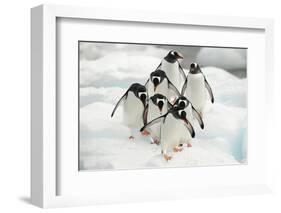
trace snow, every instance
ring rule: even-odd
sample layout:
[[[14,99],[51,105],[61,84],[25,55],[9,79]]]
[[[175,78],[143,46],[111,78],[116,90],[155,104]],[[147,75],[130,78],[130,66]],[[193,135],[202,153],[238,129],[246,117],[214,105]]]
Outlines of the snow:
[[[214,67],[206,67],[202,69],[213,90],[215,98],[215,103],[211,104],[209,100],[203,118],[206,127],[202,131],[197,123],[194,127],[196,132],[196,136],[192,143],[192,147],[184,147],[183,151],[178,153],[173,154],[172,160],[168,162],[164,160],[160,153],[160,147],[154,144],[150,144],[150,138],[140,135],[132,141],[128,139],[130,131],[127,127],[122,124],[122,107],[118,108],[113,118],[109,117],[116,103],[126,90],[129,85],[134,82],[145,83],[151,71],[155,70],[161,59],[155,56],[143,56],[139,53],[130,54],[122,52],[116,52],[94,60],[82,60],[81,63],[80,114],[80,169],[87,170],[131,169],[169,167],[202,166],[229,165],[244,163],[246,162],[247,124],[247,83],[246,79],[239,79],[233,76],[224,70]]]
[[[240,49],[222,48],[221,49],[215,48],[202,48],[197,55],[196,61],[202,65],[215,66],[225,69],[231,70],[235,70],[244,69],[246,66],[246,53],[244,49]]]

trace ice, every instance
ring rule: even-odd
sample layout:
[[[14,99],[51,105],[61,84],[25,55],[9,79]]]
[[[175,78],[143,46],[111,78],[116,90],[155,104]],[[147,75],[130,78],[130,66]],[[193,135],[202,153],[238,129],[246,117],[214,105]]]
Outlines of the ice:
[[[198,124],[195,125],[196,136],[192,143],[192,147],[184,147],[183,151],[178,153],[174,154],[172,160],[168,162],[163,159],[160,147],[154,144],[150,144],[150,139],[140,135],[133,140],[128,139],[130,132],[128,128],[122,124],[122,106],[117,110],[113,118],[109,117],[116,103],[126,90],[131,83],[137,82],[144,83],[148,77],[149,73],[156,68],[160,61],[160,58],[153,56],[144,56],[136,53],[130,54],[119,52],[113,54],[107,55],[97,60],[81,60],[80,112],[80,168],[86,170],[136,169],[145,168],[172,167],[230,165],[244,163],[246,162],[247,148],[247,81],[244,79],[238,79],[224,70],[214,67],[201,68],[213,90],[215,98],[215,103],[211,104],[209,100],[203,118],[205,125],[205,129],[201,130]]]

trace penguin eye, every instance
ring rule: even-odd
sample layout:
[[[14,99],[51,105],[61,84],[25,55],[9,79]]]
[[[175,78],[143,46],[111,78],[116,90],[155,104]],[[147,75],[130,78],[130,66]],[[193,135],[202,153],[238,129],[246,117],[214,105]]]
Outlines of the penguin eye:
[[[160,101],[164,103],[164,99],[157,99],[157,105]]]
[[[192,68],[196,68],[197,64],[195,63],[193,63],[189,66]]]
[[[161,79],[159,76],[153,76],[152,79],[153,82],[155,78],[156,79],[157,79],[159,83]]]
[[[146,92],[139,92],[138,95],[139,97],[144,96],[146,97],[147,96]]]
[[[184,110],[179,110],[178,113],[180,117],[181,115]]]
[[[171,55],[175,55],[175,52],[173,51],[171,51]]]

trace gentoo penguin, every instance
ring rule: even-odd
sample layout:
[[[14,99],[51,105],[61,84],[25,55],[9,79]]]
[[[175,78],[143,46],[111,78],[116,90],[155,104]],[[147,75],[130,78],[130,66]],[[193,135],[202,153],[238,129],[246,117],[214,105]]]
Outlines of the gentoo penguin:
[[[186,78],[186,76],[181,65],[180,64],[178,60],[181,59],[183,59],[183,56],[179,53],[177,51],[171,50],[162,60],[157,69],[160,69],[164,71],[169,79],[179,91],[181,90]]]
[[[202,130],[203,128],[204,130],[204,124],[202,119],[200,115],[192,105],[192,104],[186,97],[182,96],[180,96],[176,101],[173,106],[173,107],[177,107],[180,109],[185,111],[186,112],[186,116],[188,120],[191,124],[193,126],[195,126],[194,122],[195,118],[198,122]],[[180,145],[185,144],[187,144],[188,148],[192,146],[190,141],[187,140],[186,135],[185,129],[182,125],[178,130],[178,134],[180,135]]]
[[[145,107],[143,117],[144,115],[143,121],[144,119],[144,124],[147,124],[147,122],[151,121],[156,118],[167,113],[167,112],[172,106],[172,105],[167,99],[164,95],[160,94],[155,94],[154,96],[150,97],[148,103]],[[150,142],[157,144],[157,146],[160,142],[160,124],[156,124],[148,128],[147,127],[147,131],[151,134],[150,135],[152,141]]]
[[[169,79],[166,74],[163,70],[158,69],[150,74],[150,78],[147,81],[145,85],[147,89],[149,97],[153,96],[155,94],[161,94],[165,96],[169,100],[170,100],[168,97],[170,93],[176,94],[175,95],[176,97],[180,95],[180,93],[179,91],[173,84]]]
[[[180,148],[179,150],[180,139],[177,131],[179,127],[184,126],[186,129],[186,138],[189,140],[194,137],[195,137],[195,133],[193,127],[186,117],[186,111],[182,110],[177,107],[172,107],[166,114],[159,117],[151,121],[141,128],[140,131],[142,131],[151,126],[156,124],[160,122],[161,126],[160,127],[161,152],[167,161],[171,159],[171,156],[167,154],[169,151],[174,150],[175,152],[180,151],[182,150]]]
[[[184,94],[187,98],[192,104],[193,106],[201,116],[202,117],[203,110],[205,106],[206,100],[206,92],[205,88],[206,88],[208,92],[211,99],[211,102],[214,103],[214,98],[212,90],[205,76],[197,63],[191,63],[189,72],[187,76],[186,80],[182,89],[181,94]]]
[[[142,85],[138,83],[133,83],[117,103],[112,112],[111,116],[112,118],[116,110],[121,103],[123,103],[123,120],[124,124],[130,128],[131,132],[129,139],[134,139],[134,135],[133,132],[134,129],[138,129],[144,125],[143,116],[144,109],[146,105],[148,95],[145,86]],[[146,132],[142,132],[142,134],[146,134]]]

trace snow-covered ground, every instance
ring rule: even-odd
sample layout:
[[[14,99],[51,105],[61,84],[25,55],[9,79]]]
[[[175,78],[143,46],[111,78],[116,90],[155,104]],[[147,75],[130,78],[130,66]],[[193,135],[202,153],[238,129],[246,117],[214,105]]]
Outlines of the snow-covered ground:
[[[165,167],[200,166],[231,165],[246,162],[247,146],[247,83],[246,79],[238,79],[222,69],[211,67],[206,67],[202,69],[206,76],[213,90],[215,98],[215,104],[208,103],[204,117],[205,129],[201,130],[198,125],[195,125],[196,137],[193,141],[191,148],[187,147],[181,152],[174,154],[171,161],[166,162],[160,154],[160,146],[151,144],[148,137],[140,136],[133,141],[128,139],[129,134],[129,130],[126,126],[122,125],[122,110],[121,106],[116,112],[112,119],[110,115],[116,103],[126,90],[130,84],[136,82],[145,83],[151,71],[155,69],[160,62],[160,57],[146,53],[148,51],[124,52],[112,53],[94,60],[81,60],[80,81],[80,165],[81,170],[114,169],[131,169]]]

